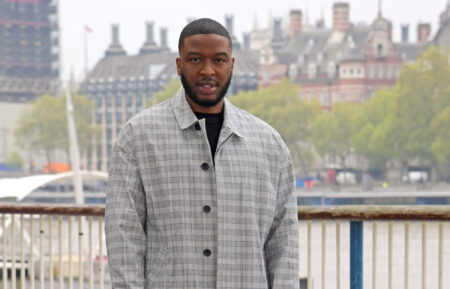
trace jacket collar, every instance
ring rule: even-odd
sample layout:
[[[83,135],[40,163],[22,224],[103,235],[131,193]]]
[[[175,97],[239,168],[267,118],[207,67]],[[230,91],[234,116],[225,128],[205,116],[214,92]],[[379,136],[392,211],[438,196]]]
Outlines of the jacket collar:
[[[171,105],[176,119],[179,125],[180,129],[184,130],[190,127],[195,124],[198,120],[188,102],[187,102],[185,93],[184,89],[180,89],[171,100]],[[244,138],[242,131],[242,125],[240,124],[239,113],[239,109],[232,105],[225,97],[224,106],[224,116],[223,129],[225,129],[231,133],[236,135],[241,138]]]

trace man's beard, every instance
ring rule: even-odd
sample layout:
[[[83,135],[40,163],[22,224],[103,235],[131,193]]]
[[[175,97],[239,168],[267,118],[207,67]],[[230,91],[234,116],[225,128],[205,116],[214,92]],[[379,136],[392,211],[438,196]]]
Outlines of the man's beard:
[[[204,99],[206,100],[199,99],[196,93],[192,87],[190,85],[185,77],[183,72],[181,70],[180,74],[181,82],[186,93],[193,102],[200,106],[205,107],[213,107],[216,105],[224,98],[231,83],[232,74],[231,73],[229,77],[223,88],[221,90],[217,96],[217,98],[212,100]]]

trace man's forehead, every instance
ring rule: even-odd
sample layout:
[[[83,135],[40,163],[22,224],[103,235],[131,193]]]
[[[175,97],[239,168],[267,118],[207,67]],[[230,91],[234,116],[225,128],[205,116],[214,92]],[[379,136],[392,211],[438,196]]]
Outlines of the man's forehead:
[[[228,39],[222,35],[216,34],[197,34],[186,37],[184,40],[182,49],[186,49],[191,50],[192,48],[199,47],[197,48],[204,47],[213,48],[213,47],[217,49],[222,48],[231,52],[231,45]]]

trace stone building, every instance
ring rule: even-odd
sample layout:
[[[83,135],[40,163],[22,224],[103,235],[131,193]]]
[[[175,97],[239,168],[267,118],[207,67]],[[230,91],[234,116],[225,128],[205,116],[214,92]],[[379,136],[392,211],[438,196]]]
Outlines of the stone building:
[[[154,100],[154,95],[159,91],[173,78],[178,78],[175,61],[179,53],[171,51],[167,45],[167,29],[161,28],[159,46],[154,39],[154,23],[148,22],[146,32],[146,40],[138,54],[128,56],[121,45],[119,39],[119,28],[116,24],[112,26],[112,41],[104,56],[89,73],[83,85],[83,91],[95,104],[95,123],[101,127],[101,138],[99,143],[93,143],[83,157],[83,167],[90,169],[106,171],[108,158],[113,144],[123,124],[131,117],[146,107]],[[233,32],[233,16],[226,16],[225,21],[227,28],[232,36],[233,42],[233,54],[236,59],[231,85],[228,94],[235,94],[241,91],[257,89],[258,81],[258,52],[248,50],[248,35],[245,36],[243,46],[239,43]]]
[[[18,152],[26,162],[30,161],[29,153],[20,150],[17,146],[14,132],[17,121],[26,108],[26,104],[44,94],[57,94],[59,86],[59,45],[58,0],[9,0],[0,2],[0,112],[1,116],[0,127],[0,163],[5,163],[9,155],[13,152]]]
[[[42,94],[49,93],[55,93],[58,87],[59,67],[59,47],[58,0],[9,0],[0,2],[0,102],[27,102],[35,99]]]

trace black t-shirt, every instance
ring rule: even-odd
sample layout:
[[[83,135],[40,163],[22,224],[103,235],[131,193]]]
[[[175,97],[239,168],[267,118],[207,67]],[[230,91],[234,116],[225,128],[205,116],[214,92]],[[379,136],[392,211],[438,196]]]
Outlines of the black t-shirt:
[[[213,160],[215,155],[216,150],[219,137],[223,122],[223,112],[214,114],[203,113],[199,113],[195,112],[197,119],[201,119],[205,118],[205,120],[207,136],[210,147]]]

